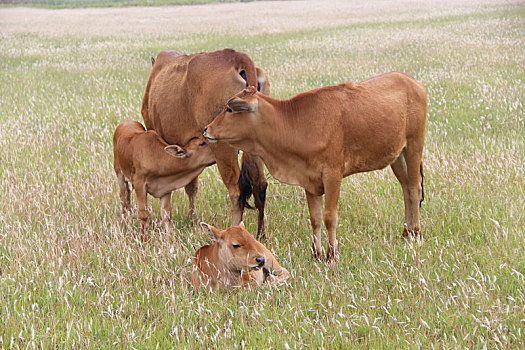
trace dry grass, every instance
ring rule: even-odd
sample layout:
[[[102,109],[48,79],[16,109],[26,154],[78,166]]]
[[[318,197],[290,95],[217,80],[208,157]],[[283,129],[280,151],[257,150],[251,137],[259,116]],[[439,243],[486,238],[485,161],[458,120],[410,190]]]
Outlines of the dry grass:
[[[330,2],[296,1],[183,7],[64,10],[0,9],[0,268],[0,344],[3,348],[70,347],[299,348],[373,347],[378,348],[525,348],[525,214],[525,121],[524,117],[525,59],[524,5],[505,1],[421,2]],[[150,242],[137,241],[139,223],[132,217],[125,226],[116,221],[119,210],[116,180],[112,171],[111,138],[116,125],[124,119],[140,120],[140,103],[150,68],[149,57],[162,49],[176,49],[185,53],[216,50],[228,46],[247,52],[270,76],[274,96],[284,98],[308,89],[350,80],[357,81],[377,73],[398,69],[412,74],[427,87],[430,100],[425,153],[426,199],[422,209],[423,243],[400,240],[403,212],[401,191],[389,169],[345,179],[339,207],[341,263],[332,269],[311,260],[308,214],[302,190],[270,181],[267,210],[270,237],[266,243],[294,278],[282,289],[264,289],[252,294],[242,291],[193,295],[189,289],[187,264],[194,250],[208,241],[186,218],[186,198],[181,190],[173,197],[174,236],[162,232],[157,202],[151,201],[154,210]],[[197,206],[200,219],[223,228],[229,224],[227,193],[214,166],[203,172]],[[256,231],[255,213],[246,213],[245,222],[249,230]]]

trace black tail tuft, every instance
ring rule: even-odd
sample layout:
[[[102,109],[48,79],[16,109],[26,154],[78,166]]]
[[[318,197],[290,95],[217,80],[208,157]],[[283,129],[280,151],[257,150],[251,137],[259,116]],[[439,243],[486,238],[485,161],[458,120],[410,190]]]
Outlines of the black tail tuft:
[[[421,199],[419,205],[421,208],[422,203],[424,200],[424,175],[423,168],[423,164],[422,161],[420,165],[421,181],[421,186],[422,192]]]
[[[249,175],[249,167],[248,163],[243,160],[242,162],[242,166],[238,184],[240,192],[240,195],[238,201],[240,208],[254,209],[248,202],[248,200],[252,194],[252,186]]]

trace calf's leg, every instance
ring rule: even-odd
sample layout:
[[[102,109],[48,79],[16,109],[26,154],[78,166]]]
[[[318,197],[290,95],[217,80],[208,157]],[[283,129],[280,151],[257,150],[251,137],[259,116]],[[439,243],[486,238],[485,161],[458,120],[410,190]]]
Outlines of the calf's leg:
[[[417,144],[408,144],[405,156],[407,168],[408,182],[408,190],[409,204],[407,222],[403,235],[406,236],[410,235],[417,236],[421,236],[421,231],[419,217],[419,208],[422,197],[422,181],[423,177],[422,168],[422,146],[418,146]]]
[[[327,229],[329,242],[327,254],[327,263],[331,265],[339,262],[338,241],[337,243],[336,232],[338,217],[337,211],[340,192],[340,189],[342,178],[329,178],[324,182],[325,194],[325,201],[324,222]]]
[[[123,172],[119,172],[118,171],[117,176],[119,187],[119,195],[122,208],[121,213],[121,218],[125,218],[130,211],[130,191],[128,183],[125,177],[122,173]]]
[[[403,150],[396,160],[390,165],[396,177],[401,185],[403,194],[405,211],[404,226],[404,237],[407,233],[406,229],[408,226],[408,221],[410,213],[410,198],[408,186],[408,176],[407,167],[404,154],[406,152]]]
[[[320,260],[321,258],[321,236],[322,214],[322,196],[318,196],[311,193],[305,190],[309,211],[311,224],[313,232],[312,252],[315,259]]]
[[[161,215],[162,223],[165,227],[167,232],[171,232],[171,218],[172,220],[171,211],[171,192],[160,198]]]
[[[141,223],[141,239],[145,240],[145,228],[149,218],[149,211],[147,205],[147,195],[146,186],[144,182],[140,180],[134,180],[133,182],[137,199],[138,217]]]
[[[195,177],[189,184],[185,186],[185,191],[188,196],[189,204],[189,208],[188,215],[191,219],[195,221],[197,218],[196,206],[195,203],[198,190],[198,177]],[[170,199],[171,197],[171,192],[170,194]]]

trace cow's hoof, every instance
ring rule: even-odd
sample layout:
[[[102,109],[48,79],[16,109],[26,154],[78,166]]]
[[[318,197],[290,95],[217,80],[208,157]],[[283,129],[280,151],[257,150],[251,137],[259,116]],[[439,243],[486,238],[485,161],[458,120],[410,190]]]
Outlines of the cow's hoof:
[[[332,266],[338,263],[339,261],[339,253],[336,247],[329,247],[327,253],[327,264],[330,266]]]
[[[412,230],[409,230],[405,225],[402,236],[404,238],[421,239],[422,237],[420,228],[416,228]]]
[[[316,249],[315,245],[312,245],[312,254],[315,260],[320,261],[321,261],[322,257],[321,256],[321,251]]]

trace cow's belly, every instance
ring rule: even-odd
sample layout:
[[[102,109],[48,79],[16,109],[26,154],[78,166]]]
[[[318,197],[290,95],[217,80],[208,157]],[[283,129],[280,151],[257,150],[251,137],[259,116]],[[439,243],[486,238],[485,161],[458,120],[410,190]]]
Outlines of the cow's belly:
[[[392,164],[399,156],[405,146],[403,143],[395,147],[385,148],[383,152],[379,152],[374,155],[365,152],[353,153],[347,156],[345,160],[344,173],[345,177],[356,173],[373,171],[382,169]]]
[[[178,176],[170,176],[158,177],[147,182],[147,192],[151,195],[156,198],[160,198],[165,195],[175,190],[185,186],[194,178],[192,177],[183,177],[176,175]]]

